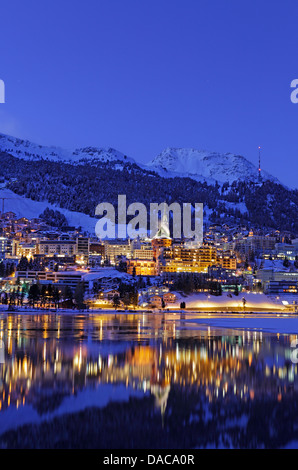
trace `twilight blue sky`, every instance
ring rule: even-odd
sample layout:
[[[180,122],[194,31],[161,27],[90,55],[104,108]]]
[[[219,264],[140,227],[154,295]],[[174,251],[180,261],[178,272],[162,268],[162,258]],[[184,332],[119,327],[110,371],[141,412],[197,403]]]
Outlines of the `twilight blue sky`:
[[[298,76],[298,0],[49,0],[2,0],[0,10],[0,78],[6,83],[6,104],[0,104],[0,131],[46,145],[50,144],[70,148],[86,146],[111,146],[142,162],[147,162],[167,146],[192,147],[214,151],[240,153],[257,164],[257,146],[263,147],[263,167],[292,187],[297,187],[298,127],[298,105],[290,102],[290,82]]]

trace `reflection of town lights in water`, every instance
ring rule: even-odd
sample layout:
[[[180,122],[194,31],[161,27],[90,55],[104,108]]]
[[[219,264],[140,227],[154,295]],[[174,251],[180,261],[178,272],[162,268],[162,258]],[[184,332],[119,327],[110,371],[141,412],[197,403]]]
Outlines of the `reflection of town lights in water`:
[[[148,344],[138,341],[138,334],[144,339],[143,322],[144,314],[139,316],[123,317],[131,329],[119,331],[119,317],[107,317],[100,321],[108,327],[102,329],[104,343],[99,343],[99,318],[80,321],[80,334],[75,330],[72,336],[79,336],[74,350],[69,348],[69,328],[67,332],[67,342],[63,341],[63,320],[61,320],[61,332],[59,347],[50,324],[48,324],[49,339],[37,341],[33,348],[30,342],[22,341],[33,333],[23,328],[23,320],[10,323],[11,342],[14,356],[8,355],[5,376],[1,376],[3,383],[3,392],[0,388],[2,412],[7,406],[18,408],[35,399],[37,390],[46,376],[48,388],[63,387],[64,393],[80,390],[113,382],[115,387],[122,384],[127,387],[133,387],[145,394],[152,393],[153,385],[161,391],[170,386],[170,398],[173,391],[182,388],[206,392],[209,401],[227,400],[232,393],[236,400],[240,400],[240,394],[244,399],[257,400],[264,389],[277,400],[276,380],[282,384],[280,395],[283,401],[289,385],[297,386],[297,367],[289,366],[289,347],[290,341],[280,334],[278,345],[275,338],[255,331],[249,334],[241,332],[237,337],[225,336],[215,336],[211,328],[209,333],[180,329],[181,339],[174,338],[175,324],[168,323],[167,328],[168,335],[167,340],[162,337],[162,332],[158,322],[159,317],[155,317],[152,329],[148,320],[145,335],[151,334]],[[18,350],[16,341],[20,337],[23,350]],[[2,326],[7,339],[9,330],[6,323]],[[255,373],[256,365],[260,365],[257,380]],[[119,337],[123,342],[110,341]],[[94,331],[90,326],[94,320]],[[159,335],[155,340],[156,329]]]
[[[205,361],[206,361],[208,357],[207,354],[207,350],[205,348],[201,348],[200,351],[200,358]]]
[[[176,349],[176,356],[177,362],[180,358],[180,356],[178,343],[177,342]]]
[[[101,319],[100,321],[100,341],[102,341],[103,337],[103,323]]]

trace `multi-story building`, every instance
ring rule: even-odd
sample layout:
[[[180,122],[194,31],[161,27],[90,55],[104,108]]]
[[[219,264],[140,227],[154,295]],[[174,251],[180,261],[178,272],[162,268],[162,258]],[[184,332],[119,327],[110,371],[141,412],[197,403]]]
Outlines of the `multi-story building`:
[[[105,241],[104,245],[105,247],[105,258],[106,258],[112,263],[110,264],[115,264],[118,257],[123,256],[124,256],[129,259],[131,258],[131,249],[130,240],[122,240],[118,239],[120,240],[109,240]]]
[[[231,252],[227,252],[219,255],[219,263],[224,269],[231,270],[236,270],[237,266],[237,260],[236,256],[230,253]]]
[[[160,272],[207,272],[208,267],[211,266],[220,264],[218,253],[216,247],[209,245],[203,245],[198,248],[186,248],[180,245],[174,245],[171,247],[165,247],[163,251],[163,262],[160,266]]]
[[[296,281],[282,280],[284,281],[270,281],[267,283],[265,293],[269,295],[273,295],[294,294],[298,294],[298,280]]]
[[[74,289],[78,283],[82,281],[84,273],[79,271],[57,271],[59,272],[51,271],[17,271],[16,274],[17,278],[24,282],[33,282],[37,280],[59,285],[68,286]]]
[[[137,275],[148,276],[155,275],[156,273],[156,264],[153,260],[139,259],[130,259],[132,260],[127,260],[127,273],[131,275]]]
[[[105,248],[104,244],[97,242],[90,242],[90,248],[89,248],[91,256],[92,255],[100,255],[103,259],[105,252]]]
[[[102,291],[99,294],[99,298],[104,300],[111,301],[112,301],[115,296],[118,297],[121,295],[117,289],[107,289]]]
[[[152,247],[147,245],[141,245],[141,247],[139,248],[134,249],[132,252],[132,258],[135,259],[153,260],[154,256],[154,253]]]
[[[169,292],[162,295],[156,294],[150,297],[149,303],[153,306],[157,308],[162,308],[163,302],[165,307],[169,304],[171,304],[175,303],[177,298],[175,294],[170,292]]]
[[[0,260],[2,260],[6,258],[8,242],[8,239],[4,237],[0,237]]]
[[[77,245],[76,241],[70,240],[47,240],[45,241],[40,241],[38,245],[38,253],[47,256],[60,255],[71,256],[77,253]]]
[[[26,259],[30,259],[33,258],[36,253],[37,255],[37,245],[34,243],[29,243],[21,242],[17,244],[16,249],[16,256],[18,257],[22,257],[23,256],[28,258]]]
[[[267,290],[268,283],[273,281],[276,282],[298,282],[298,271],[277,271],[273,269],[261,269],[257,271],[257,280],[261,281],[265,291]]]
[[[272,236],[252,235],[242,239],[237,240],[235,249],[243,255],[248,256],[252,253],[259,254],[267,252],[271,250],[274,250],[276,242],[276,237]]]
[[[290,245],[288,244],[277,243],[275,246],[275,250],[274,253],[276,256],[276,258],[285,259],[283,258],[288,258],[288,260],[293,261],[295,260],[298,255],[298,244],[294,243]]]
[[[77,253],[80,254],[84,255],[84,256],[87,260],[89,255],[90,249],[90,239],[87,237],[79,237],[76,239],[77,243]]]

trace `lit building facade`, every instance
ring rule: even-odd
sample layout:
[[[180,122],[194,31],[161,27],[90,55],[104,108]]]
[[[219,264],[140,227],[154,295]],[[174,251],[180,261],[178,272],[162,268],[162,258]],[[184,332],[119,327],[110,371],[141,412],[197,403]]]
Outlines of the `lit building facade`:
[[[221,263],[216,248],[210,245],[203,245],[198,248],[188,248],[178,245],[173,246],[164,248],[163,254],[164,262],[160,267],[160,272],[207,272],[209,266],[217,265]]]
[[[132,259],[127,261],[127,273],[131,275],[136,274],[134,275],[140,276],[138,275],[145,276],[151,276],[156,274],[156,264],[153,260],[137,259]]]
[[[7,248],[8,243],[8,239],[4,237],[0,237],[0,260],[2,260],[6,258]]]
[[[40,241],[38,245],[38,254],[43,254],[46,256],[51,256],[55,254],[58,255],[73,256],[71,255],[77,254],[77,245],[76,241],[68,240],[48,240],[46,241]]]
[[[106,258],[112,263],[110,264],[115,264],[116,262],[118,257],[123,256],[124,256],[129,259],[131,258],[131,248],[130,241],[128,240],[107,240],[109,241],[105,241],[105,258]]]

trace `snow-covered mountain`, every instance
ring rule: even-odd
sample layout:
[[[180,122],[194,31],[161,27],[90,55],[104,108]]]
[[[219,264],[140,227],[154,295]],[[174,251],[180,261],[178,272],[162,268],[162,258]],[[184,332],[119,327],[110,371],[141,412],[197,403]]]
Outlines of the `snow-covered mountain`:
[[[48,159],[54,161],[61,161],[73,163],[77,163],[83,160],[93,161],[97,160],[102,162],[117,161],[129,162],[134,163],[134,160],[126,156],[122,153],[112,148],[103,148],[89,147],[73,150],[67,150],[57,147],[51,147],[39,145],[26,140],[24,140],[3,134],[0,133],[0,151],[6,152],[18,158],[21,158],[27,160],[33,160]]]
[[[89,230],[94,222],[95,209],[100,201],[108,201],[116,207],[118,202],[118,194],[127,194],[130,203],[136,200],[146,205],[156,200],[182,203],[186,201],[193,203],[199,201],[204,204],[204,216],[213,223],[227,222],[253,225],[290,231],[298,234],[298,193],[280,184],[272,184],[277,179],[262,171],[263,185],[254,184],[258,177],[258,168],[240,155],[208,153],[192,149],[166,149],[148,165],[138,164],[115,150],[89,147],[72,151],[68,151],[54,147],[46,147],[0,134],[0,187],[13,193],[11,200],[4,196],[12,211],[28,217],[38,215],[47,207],[54,210],[61,210],[70,224],[80,224]],[[236,182],[233,186],[220,187],[223,182]],[[95,162],[91,166],[85,162]],[[215,186],[215,181],[219,182],[220,186]],[[202,180],[208,184],[200,184]],[[191,178],[176,178],[188,176]]]
[[[257,181],[258,177],[258,168],[252,163],[242,156],[229,153],[223,154],[206,152],[190,148],[167,148],[151,161],[148,166],[156,171],[162,176],[188,176],[199,181],[206,180],[209,184],[216,180],[220,183],[228,182],[231,183],[236,180],[244,180]],[[262,169],[262,179],[273,181],[279,183],[277,179]]]
[[[35,144],[27,140],[23,140],[0,133],[0,151],[6,152],[18,158],[34,161],[49,159],[48,160],[66,162],[74,164],[82,164],[87,161],[90,162],[114,162],[119,161],[125,163],[135,163],[144,171],[153,170],[164,177],[190,177],[200,182],[205,182],[214,185],[217,180],[220,183],[228,182],[231,183],[236,180],[257,181],[258,177],[258,170],[255,165],[242,156],[229,153],[224,154],[207,152],[189,148],[167,148],[147,164],[140,163],[120,152],[112,148],[105,148],[89,147],[72,150],[67,150],[57,147],[51,147]],[[279,183],[278,179],[272,176],[268,172],[262,170],[262,179]]]

